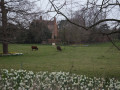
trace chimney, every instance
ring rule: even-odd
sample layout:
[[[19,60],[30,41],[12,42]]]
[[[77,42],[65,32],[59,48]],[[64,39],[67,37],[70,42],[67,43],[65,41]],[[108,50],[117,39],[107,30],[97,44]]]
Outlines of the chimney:
[[[57,39],[58,35],[58,31],[57,26],[56,17],[54,17],[54,35]]]
[[[56,17],[54,17],[54,23],[56,23]]]
[[[40,21],[42,21],[42,16],[40,16]]]

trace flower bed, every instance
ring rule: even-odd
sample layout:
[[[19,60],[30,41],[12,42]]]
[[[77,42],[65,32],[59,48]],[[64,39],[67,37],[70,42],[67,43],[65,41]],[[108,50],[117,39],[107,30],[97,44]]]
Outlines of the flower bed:
[[[106,79],[102,78],[98,78],[94,77],[95,78],[90,78],[84,75],[81,75],[71,74],[68,72],[50,72],[52,73],[46,72],[39,72],[35,73],[31,71],[21,70],[15,70],[11,69],[9,72],[7,69],[2,69],[0,72],[0,90],[120,90],[120,81],[115,79],[116,78]]]
[[[0,56],[14,56],[23,55],[23,53],[10,52],[7,54],[0,53]]]

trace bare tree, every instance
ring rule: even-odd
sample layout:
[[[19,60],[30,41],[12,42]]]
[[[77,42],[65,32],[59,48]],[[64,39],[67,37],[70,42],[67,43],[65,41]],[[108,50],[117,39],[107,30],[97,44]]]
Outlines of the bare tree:
[[[114,2],[111,2],[111,0],[102,0],[102,3],[100,4],[99,5],[98,0],[92,0],[92,2],[89,1],[91,0],[87,0],[87,3],[82,10],[82,14],[85,14],[87,12],[89,12],[89,14],[87,13],[88,15],[86,16],[89,16],[89,18],[93,18],[94,20],[94,23],[91,23],[91,25],[85,25],[87,26],[80,25],[77,23],[72,22],[69,18],[65,13],[61,11],[62,7],[66,5],[65,4],[61,5],[61,8],[59,5],[59,7],[54,3],[55,1],[58,2],[55,0],[50,1],[52,0],[49,0],[49,1],[57,14],[59,14],[65,17],[66,19],[67,20],[71,23],[75,25],[85,29],[88,30],[97,25],[104,22],[109,21],[114,21],[118,23],[120,23],[120,19],[110,18],[105,18],[109,13],[110,15],[110,11],[116,7],[119,6],[118,9],[120,9],[120,5],[118,0],[114,0]],[[101,19],[98,19],[98,15],[99,17],[101,13],[102,15],[101,14]],[[90,17],[90,15],[94,15],[94,18],[92,16]],[[102,13],[104,13],[104,17],[103,19],[103,14]],[[96,7],[97,13],[95,10]],[[90,13],[91,10],[93,11],[91,12]],[[110,6],[115,6],[113,7]],[[94,9],[94,12],[93,10]]]
[[[82,15],[84,16],[85,24],[83,25],[79,23],[74,22],[70,19],[68,15],[67,15],[63,12],[62,11],[63,8],[66,7],[67,4],[58,5],[57,3],[59,2],[56,0],[50,0],[48,1],[52,4],[51,5],[56,13],[61,15],[65,17],[66,20],[75,25],[88,31],[95,27],[100,25],[103,24],[107,23],[113,26],[114,27],[118,27],[116,28],[120,27],[119,25],[120,23],[120,18],[116,17],[117,18],[113,17],[112,18],[109,16],[111,13],[111,12],[115,11],[115,9],[119,17],[120,11],[120,1],[118,0],[85,0],[87,1],[86,4],[80,6],[84,7],[83,8],[78,10],[82,11],[81,14]],[[111,30],[111,32],[101,32],[101,34],[106,35],[110,41],[111,41],[109,37],[109,35],[117,33],[120,33],[120,30]],[[116,15],[113,16],[117,16],[116,13],[112,13]],[[65,2],[66,4],[66,0],[65,0]],[[119,47],[118,49],[120,50]]]
[[[41,13],[39,12],[35,12],[33,8],[34,6],[34,2],[31,2],[27,0],[1,0],[0,3],[0,15],[2,23],[2,37],[3,49],[3,53],[6,54],[8,53],[8,43],[10,42],[9,40],[8,33],[9,33],[7,29],[8,25],[8,23],[11,23],[17,25],[21,25],[25,27],[26,29],[27,27],[29,24],[29,23],[31,20],[35,15],[36,14]]]

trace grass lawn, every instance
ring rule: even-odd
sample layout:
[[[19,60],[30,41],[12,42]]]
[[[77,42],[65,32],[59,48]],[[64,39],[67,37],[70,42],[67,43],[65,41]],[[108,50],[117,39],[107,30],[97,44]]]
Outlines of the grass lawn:
[[[80,74],[84,74],[88,76],[110,77],[113,77],[120,78],[120,52],[109,43],[105,44],[100,44],[85,46],[80,45],[74,46],[76,45],[68,46],[62,46],[62,52],[57,51],[55,47],[50,45],[44,45],[34,44],[38,46],[39,50],[37,51],[33,51],[32,52],[31,47],[33,44],[10,44],[9,47],[9,51],[12,52],[17,52],[22,53],[25,55],[19,56],[8,56],[0,57],[0,69],[6,68],[7,69],[12,69],[10,68],[17,69],[23,69],[37,71],[50,71],[48,72],[55,71],[63,71],[67,72],[71,71],[73,73]],[[0,44],[0,52],[2,52],[2,44]]]

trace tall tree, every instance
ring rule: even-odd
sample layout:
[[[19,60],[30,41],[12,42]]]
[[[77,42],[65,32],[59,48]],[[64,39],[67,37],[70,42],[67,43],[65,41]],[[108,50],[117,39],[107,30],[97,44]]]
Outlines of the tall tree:
[[[2,39],[3,49],[3,53],[6,54],[8,53],[8,43],[10,42],[8,38],[9,38],[8,35],[9,33],[7,29],[8,25],[8,22],[17,25],[15,24],[20,24],[24,26],[24,27],[28,26],[29,23],[27,23],[31,20],[31,16],[29,15],[33,14],[32,15],[36,14],[33,9],[34,3],[27,0],[1,0],[0,3],[0,7],[1,15],[0,13],[2,24]]]
[[[112,17],[111,19],[110,14],[113,13],[114,15],[115,16],[119,16],[120,12],[120,1],[118,0],[85,0],[87,1],[84,5],[80,4],[82,5],[79,5],[78,9],[79,8],[81,7],[79,6],[83,7],[83,15],[86,15],[86,12],[88,17],[86,17],[86,19],[93,20],[93,22],[89,22],[89,21],[84,24],[86,25],[82,25],[78,23],[72,21],[69,17],[69,15],[68,15],[64,12],[63,12],[65,8],[66,8],[68,4],[66,0],[65,1],[64,3],[60,5],[61,4],[56,4],[61,1],[55,0],[49,0],[49,3],[50,2],[52,7],[54,8],[50,10],[54,11],[53,10],[58,14],[62,15],[67,20],[71,23],[77,26],[78,27],[83,28],[85,30],[89,31],[93,29],[93,28],[102,24],[104,24],[109,22],[109,24],[110,24],[114,27],[118,26],[120,23],[120,18],[117,17]],[[101,34],[106,35],[110,41],[112,41],[109,36],[112,34],[119,33],[120,33],[120,30],[118,30],[114,31],[105,33],[107,32],[101,32]],[[91,12],[91,10],[94,10],[98,12],[96,13],[94,13],[94,11]],[[102,18],[103,12],[105,16],[105,18]],[[99,17],[98,19],[98,16],[102,16],[101,18]],[[94,17],[90,16],[93,15],[94,15]],[[93,8],[97,8],[96,10]],[[71,5],[73,5],[72,2]],[[119,47],[118,49],[120,50]],[[77,3],[79,3],[78,1]],[[71,9],[73,9],[72,7]],[[68,11],[67,9],[66,11]],[[114,14],[113,12],[114,10]],[[77,8],[76,6],[75,7]]]
[[[3,42],[3,53],[6,54],[8,53],[8,48],[7,35],[6,31],[7,29],[6,30],[7,26],[7,15],[8,11],[5,6],[5,1],[3,0],[1,0],[0,6],[1,5],[2,19],[2,29],[3,39],[4,37]]]
[[[51,38],[52,33],[51,32],[48,28],[44,22],[39,22],[38,20],[38,22],[34,20],[31,24],[29,30],[27,37],[27,38],[26,42],[31,43],[42,43],[42,41],[46,41]],[[30,38],[31,38],[31,39],[30,40]]]

